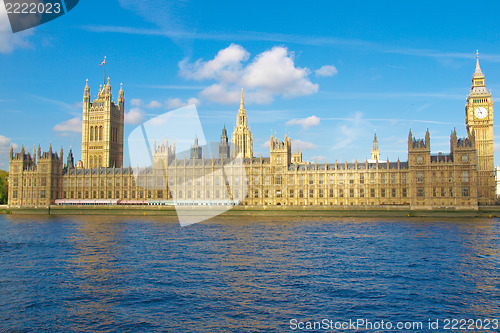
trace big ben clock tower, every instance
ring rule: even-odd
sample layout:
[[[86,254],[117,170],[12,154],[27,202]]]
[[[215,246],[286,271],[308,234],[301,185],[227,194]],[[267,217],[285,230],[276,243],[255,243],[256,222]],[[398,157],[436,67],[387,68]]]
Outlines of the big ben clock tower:
[[[474,134],[477,153],[478,184],[479,205],[490,205],[494,203],[495,195],[494,156],[493,127],[494,116],[493,111],[493,102],[490,94],[485,87],[485,77],[480,68],[477,51],[476,56],[476,66],[472,81],[472,88],[467,98],[467,102],[465,108],[465,113],[467,130],[469,134]]]

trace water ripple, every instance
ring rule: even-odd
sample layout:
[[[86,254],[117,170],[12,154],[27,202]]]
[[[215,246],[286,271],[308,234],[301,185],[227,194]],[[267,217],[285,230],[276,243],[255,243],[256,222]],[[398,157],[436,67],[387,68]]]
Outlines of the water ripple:
[[[388,321],[441,319],[459,316],[465,318],[498,318],[500,298],[500,223],[496,220],[481,219],[452,221],[359,219],[311,220],[298,219],[291,221],[276,219],[244,221],[224,218],[181,229],[177,224],[151,218],[138,219],[117,217],[34,218],[30,217],[0,216],[0,331],[80,332],[84,331],[113,332],[281,332],[290,330],[290,319],[318,321],[324,318],[339,320],[363,318]]]

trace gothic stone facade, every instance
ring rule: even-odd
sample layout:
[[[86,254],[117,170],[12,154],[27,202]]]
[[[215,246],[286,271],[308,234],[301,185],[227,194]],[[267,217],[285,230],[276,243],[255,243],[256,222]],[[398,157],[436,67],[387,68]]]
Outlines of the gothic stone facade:
[[[493,120],[493,107],[490,94],[484,96],[484,77],[477,61],[473,84],[466,108],[467,138],[457,138],[455,130],[450,134],[450,154],[431,154],[430,136],[428,130],[424,139],[413,138],[411,130],[408,137],[408,161],[379,161],[380,152],[375,135],[371,160],[360,162],[311,163],[303,161],[301,152],[291,152],[291,138],[286,135],[283,141],[271,135],[269,157],[253,157],[252,138],[242,96],[235,129],[230,144],[226,129],[222,131],[218,157],[204,158],[203,149],[196,140],[192,148],[190,158],[178,159],[174,147],[165,142],[154,144],[152,165],[144,168],[121,167],[123,162],[123,114],[124,96],[121,88],[116,106],[112,100],[110,84],[100,90],[98,99],[90,104],[88,84],[84,94],[84,121],[82,137],[82,160],[75,164],[72,152],[68,154],[67,161],[63,164],[63,150],[55,154],[50,146],[48,152],[34,151],[32,155],[22,148],[20,153],[10,152],[9,205],[15,207],[47,206],[58,201],[88,204],[111,200],[132,204],[137,203],[159,204],[174,200],[189,202],[242,198],[241,205],[262,206],[327,206],[331,207],[404,206],[414,209],[448,208],[463,209],[477,209],[479,204],[492,204],[494,197],[490,182],[494,189],[493,146],[492,134]]]

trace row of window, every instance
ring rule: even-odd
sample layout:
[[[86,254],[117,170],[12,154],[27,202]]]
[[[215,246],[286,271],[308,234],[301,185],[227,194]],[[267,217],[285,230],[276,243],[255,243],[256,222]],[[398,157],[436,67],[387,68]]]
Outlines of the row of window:
[[[121,199],[128,199],[129,191],[125,190],[123,191],[107,191],[107,197],[105,197],[106,191],[63,191],[63,197],[67,199],[102,199],[106,198],[108,199],[113,198],[114,193],[114,198]],[[130,199],[145,199],[143,198],[151,199],[155,193],[157,199],[168,198],[163,190],[151,191],[138,191],[132,190],[130,193]],[[189,199],[193,198],[202,199],[202,191],[198,190],[194,191],[190,190],[183,192],[182,190],[177,192],[177,196],[176,199]],[[229,199],[229,194],[225,191],[216,190],[213,197],[217,199]],[[234,190],[232,194],[234,198],[238,198],[240,193],[239,190]],[[204,198],[209,199],[211,198],[211,191],[206,191]],[[120,196],[121,193],[123,197]],[[17,197],[17,190],[16,195]]]
[[[448,177],[449,178],[445,179],[445,173],[441,171],[440,178],[438,178],[436,172],[432,172],[432,182],[434,183],[438,181],[438,179],[442,182],[449,181],[447,182],[452,182],[453,180],[453,173],[451,172],[448,173]],[[462,182],[469,182],[469,172],[467,171],[463,171],[461,172],[461,176],[460,178]],[[420,183],[424,182],[425,178],[424,176],[424,172],[417,172],[416,177],[416,183]]]
[[[441,197],[443,197],[447,196],[452,197],[454,196],[453,189],[452,187],[449,187],[448,192],[446,191],[444,187],[441,187],[439,192],[438,189],[439,188],[433,187],[432,194],[433,197],[437,197],[439,193]],[[469,187],[462,187],[462,196],[465,197],[469,197],[470,195],[470,191]],[[418,187],[417,190],[417,197],[424,197],[425,192],[423,187]]]
[[[29,191],[24,191],[23,194],[24,194],[23,197],[24,198],[30,199],[32,196],[31,192]],[[46,197],[46,191],[44,190],[40,190],[40,197],[41,199],[45,199]],[[18,199],[18,192],[17,190],[13,190],[12,193],[12,198],[14,199]],[[37,198],[37,191],[33,191],[33,198]]]
[[[342,174],[339,175],[336,183],[341,184],[347,183],[352,184],[358,183],[361,184],[365,184],[365,174],[360,174],[358,179],[355,178],[354,174],[350,174],[347,178]],[[156,184],[160,185],[164,184],[163,177],[147,177],[145,180],[144,177],[140,177],[139,182],[142,187],[146,182],[152,186],[154,180]],[[186,177],[178,177],[178,183],[182,183],[187,182],[189,186],[192,184],[194,179],[197,185],[201,185],[202,178]],[[271,182],[271,176],[253,176],[254,185],[259,185],[262,180],[265,185],[269,185]],[[305,183],[314,184],[314,177],[311,175],[306,181],[304,175],[300,175],[297,180],[298,184],[302,185]],[[284,183],[284,177],[280,175],[274,176],[274,184],[281,185]],[[238,186],[241,177],[228,175],[228,178]],[[398,178],[396,174],[392,174],[389,182],[396,185]],[[383,184],[387,183],[385,174],[380,174],[380,183]],[[213,182],[217,185],[219,185],[222,177],[216,176],[213,178]],[[401,174],[401,183],[406,184],[407,182],[407,174]],[[369,184],[375,184],[375,175],[371,174],[369,178]],[[288,177],[288,183],[292,186],[295,182],[294,177]],[[211,185],[212,177],[205,177],[206,185]],[[327,182],[334,185],[334,176],[330,175]],[[320,185],[327,183],[323,177],[317,180]],[[174,177],[168,177],[168,181],[170,185],[174,185]],[[120,187],[120,178],[116,178],[116,185]],[[108,181],[110,186],[112,186],[113,179],[111,177]],[[127,178],[123,178],[124,186],[127,186]],[[71,179],[71,186],[75,186],[75,179]],[[78,186],[82,186],[82,179],[78,179]],[[85,186],[90,186],[89,179],[86,179]],[[97,186],[97,180],[93,179],[93,186]],[[104,186],[104,179],[101,179],[101,186]],[[64,182],[64,186],[67,186],[67,181],[65,178]],[[248,177],[246,177],[244,182],[248,183]],[[131,181],[135,183],[135,178]]]
[[[34,179],[28,178],[24,178],[23,181],[23,185],[24,187],[29,186],[27,187],[33,186],[37,186],[37,178],[32,178]],[[47,184],[47,182],[46,177],[41,177],[40,180],[40,186],[46,186]],[[18,177],[13,177],[12,182],[12,186],[18,186],[19,184]]]
[[[293,199],[296,195],[300,198],[305,198],[305,193],[308,193],[309,198],[315,198],[317,193],[318,198],[331,197],[341,197],[339,198],[348,197],[352,198],[356,197],[360,197],[362,198],[369,194],[369,197],[374,198],[376,197],[376,189],[371,189],[367,194],[365,189],[357,189],[359,190],[351,189],[347,190],[341,189],[337,190],[333,189],[325,190],[321,189],[317,190],[311,189],[308,192],[301,189],[301,190],[296,191],[293,189],[288,190],[288,197]],[[389,196],[394,198],[397,197],[397,189],[394,188],[389,190],[384,189],[380,189],[380,197],[384,198]],[[262,192],[257,189],[253,193],[253,198],[259,198],[259,194],[262,194],[264,198],[268,198],[270,194],[269,190],[263,190]],[[277,190],[275,193],[275,197],[280,198],[284,196],[281,190]],[[401,193],[402,197],[407,197],[407,188],[402,188]]]
[[[468,163],[468,155],[464,154],[463,156],[462,154],[462,163]],[[417,164],[423,164],[423,157],[420,155],[418,155],[417,158]]]

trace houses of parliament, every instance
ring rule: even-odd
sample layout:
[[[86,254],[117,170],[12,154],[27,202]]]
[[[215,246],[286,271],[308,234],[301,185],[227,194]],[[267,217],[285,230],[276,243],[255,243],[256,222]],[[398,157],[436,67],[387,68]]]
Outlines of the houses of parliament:
[[[491,95],[485,87],[485,78],[477,58],[472,81],[472,86],[465,105],[465,118],[467,137],[458,139],[455,129],[450,134],[450,153],[432,154],[429,130],[423,138],[415,138],[409,131],[407,161],[382,161],[376,135],[373,140],[372,159],[360,162],[311,163],[303,160],[301,151],[292,151],[291,138],[287,135],[281,140],[271,135],[269,157],[254,156],[252,136],[242,94],[235,127],[230,139],[224,126],[216,155],[208,159],[196,138],[187,158],[178,156],[174,144],[169,145],[165,138],[156,138],[151,152],[153,157],[150,164],[140,168],[123,165],[125,99],[122,85],[117,100],[113,102],[110,82],[100,87],[97,99],[91,101],[88,79],[83,94],[82,158],[76,164],[71,149],[65,159],[62,148],[58,153],[51,146],[45,153],[39,148],[28,153],[23,146],[19,152],[10,151],[8,199],[10,207],[44,207],[55,204],[96,205],[104,204],[155,205],[178,203],[215,203],[234,202],[233,198],[242,198],[236,203],[249,206],[317,206],[345,207],[378,206],[406,206],[411,209],[477,209],[481,205],[492,205],[495,200],[493,125],[493,103]],[[227,174],[231,175],[231,185],[227,180]],[[232,163],[239,156],[241,163]]]

